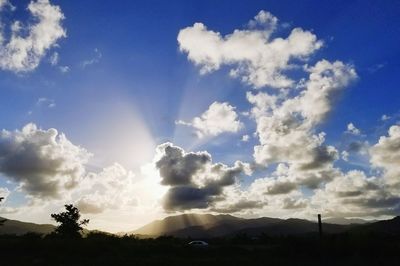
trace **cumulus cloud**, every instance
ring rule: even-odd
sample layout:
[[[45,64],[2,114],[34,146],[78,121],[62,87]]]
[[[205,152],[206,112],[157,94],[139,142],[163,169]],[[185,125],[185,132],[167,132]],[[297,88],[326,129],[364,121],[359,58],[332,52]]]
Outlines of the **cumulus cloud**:
[[[288,36],[277,38],[271,37],[278,25],[278,19],[266,11],[262,11],[248,23],[249,28],[235,31],[225,36],[210,30],[203,23],[197,23],[180,31],[178,37],[179,49],[187,55],[188,59],[200,67],[201,75],[220,69],[224,65],[231,67],[230,75],[238,78],[256,88],[265,89],[256,93],[247,91],[247,99],[251,105],[250,116],[257,124],[256,136],[259,140],[259,144],[255,146],[253,155],[256,163],[262,166],[277,165],[276,170],[271,176],[256,179],[246,191],[239,188],[231,190],[230,203],[223,201],[215,203],[215,209],[226,210],[232,209],[239,198],[246,202],[259,202],[268,209],[295,210],[306,209],[310,203],[301,192],[301,187],[306,187],[315,191],[323,189],[330,183],[343,175],[340,169],[334,168],[334,163],[339,157],[339,152],[334,146],[325,144],[325,132],[317,132],[317,127],[323,123],[333,108],[333,104],[342,91],[358,78],[356,72],[352,65],[337,61],[320,60],[310,65],[304,63],[323,45],[312,32],[297,28],[293,29]],[[288,69],[304,74],[295,76],[289,75]],[[361,132],[352,124],[349,129],[354,133]],[[348,160],[348,150],[342,157]]]
[[[38,0],[30,2],[27,8],[35,23],[27,23],[25,24],[20,21],[14,21],[11,26],[11,36],[7,41],[2,31],[0,34],[0,69],[16,72],[26,72],[34,70],[38,65],[48,50],[55,46],[60,39],[66,37],[66,32],[61,23],[65,17],[59,6],[52,5],[48,0]],[[2,1],[3,7],[9,1]]]
[[[260,144],[254,148],[254,156],[257,163],[264,164],[283,162],[291,164],[302,170],[309,170],[317,168],[322,168],[338,158],[338,151],[332,146],[327,146],[323,144],[325,140],[325,133],[314,134],[314,128],[323,121],[332,108],[332,103],[337,93],[346,87],[352,81],[356,78],[356,74],[353,68],[338,61],[332,63],[325,60],[321,60],[314,66],[308,69],[310,73],[304,89],[297,95],[293,97],[282,96],[278,97],[264,93],[253,94],[249,93],[247,97],[250,103],[254,104],[252,111],[254,118],[256,116],[257,128]]]
[[[0,187],[0,197],[3,198],[3,202],[5,198],[6,200],[7,198],[10,193],[10,191],[6,188]],[[1,6],[1,1],[0,3],[0,8]]]
[[[79,192],[80,196],[76,203],[77,207],[84,213],[90,213],[95,214],[100,213],[108,209],[117,209],[121,206],[137,205],[136,195],[133,195],[135,179],[133,172],[127,170],[119,164],[116,163],[105,168],[98,173],[90,173],[79,183]]]
[[[392,215],[399,209],[400,197],[390,192],[380,178],[374,177],[367,177],[364,172],[355,170],[340,175],[325,186],[324,189],[317,190],[311,201],[314,207],[319,209],[328,216],[356,217],[369,216]]]
[[[63,190],[67,190],[76,186],[79,180],[85,172],[84,165],[92,155],[84,149],[71,143],[64,134],[60,133],[55,129],[44,130],[39,128],[34,124],[28,124],[20,130],[12,131],[2,130],[0,134],[0,172],[15,182],[19,184],[20,188],[29,195],[41,198],[58,198]]]
[[[391,185],[395,185],[400,187],[400,179],[399,181],[400,173],[400,164],[399,166],[400,158],[400,126],[396,125],[390,127],[388,132],[388,136],[384,136],[380,137],[379,142],[370,148],[370,161],[374,167],[378,167],[384,169],[386,181]]]
[[[230,133],[238,132],[243,126],[239,119],[234,107],[227,103],[213,102],[209,107],[200,117],[196,117],[190,122],[180,121],[182,120],[176,121],[176,124],[189,126],[193,127],[196,131],[196,135],[200,138],[211,136],[216,136],[226,132],[232,132]]]
[[[224,199],[224,188],[234,185],[237,179],[242,173],[251,174],[250,165],[237,161],[234,166],[230,167],[221,163],[213,163],[211,155],[206,152],[193,152],[187,153],[182,149],[169,143],[164,143],[157,147],[157,154],[158,159],[155,164],[159,172],[162,179],[161,184],[169,186],[169,188],[163,202],[164,209],[168,211],[177,211],[191,209],[204,209],[213,206],[214,202]]]
[[[317,40],[316,36],[312,33],[299,28],[294,28],[286,38],[279,37],[272,40],[271,35],[274,31],[276,27],[278,19],[266,11],[260,11],[254,19],[249,22],[250,28],[242,30],[236,29],[230,34],[223,36],[218,32],[210,30],[202,23],[196,23],[192,26],[180,30],[177,38],[179,45],[181,51],[187,54],[189,60],[201,67],[200,73],[204,74],[217,70],[222,66],[227,65],[231,67],[230,76],[239,78],[244,82],[258,88],[268,86],[278,88],[290,87],[294,85],[294,81],[283,72],[292,68],[290,62],[294,59],[301,60],[305,60],[314,52],[322,46],[322,41]],[[263,26],[257,29],[256,26]]]

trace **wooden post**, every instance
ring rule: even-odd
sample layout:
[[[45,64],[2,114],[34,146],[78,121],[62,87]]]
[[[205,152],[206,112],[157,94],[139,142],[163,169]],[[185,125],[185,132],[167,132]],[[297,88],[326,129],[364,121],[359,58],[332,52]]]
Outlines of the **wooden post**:
[[[322,233],[323,235],[322,228],[321,214],[318,214],[318,221],[319,235],[321,240],[322,238]]]

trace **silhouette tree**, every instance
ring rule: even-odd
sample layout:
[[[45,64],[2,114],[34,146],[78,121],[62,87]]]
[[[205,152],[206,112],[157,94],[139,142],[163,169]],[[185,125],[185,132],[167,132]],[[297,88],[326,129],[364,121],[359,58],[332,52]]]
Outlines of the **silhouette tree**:
[[[56,214],[51,214],[51,216],[56,222],[61,224],[56,228],[55,232],[60,235],[64,237],[79,238],[81,237],[81,231],[83,230],[83,226],[89,224],[89,219],[80,220],[80,214],[78,208],[70,204],[65,205],[66,211]]]
[[[6,219],[1,220],[0,218],[0,226],[2,226],[6,220]],[[0,197],[0,203],[4,198],[5,197]]]

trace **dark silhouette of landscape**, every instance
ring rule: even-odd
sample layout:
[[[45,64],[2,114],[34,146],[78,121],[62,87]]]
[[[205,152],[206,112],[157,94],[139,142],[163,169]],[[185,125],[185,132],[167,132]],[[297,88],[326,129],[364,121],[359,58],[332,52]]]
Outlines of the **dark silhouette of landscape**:
[[[189,265],[360,265],[397,265],[400,258],[400,216],[387,220],[375,221],[336,219],[342,224],[333,224],[331,219],[322,222],[323,234],[320,238],[318,222],[299,219],[281,219],[264,217],[252,219],[246,219],[228,215],[196,214],[186,214],[167,217],[153,222],[133,231],[114,234],[103,232],[86,230],[82,228],[90,222],[86,219],[82,219],[78,209],[72,205],[65,205],[67,211],[51,215],[58,225],[28,223],[6,219],[0,229],[0,251],[2,265]],[[189,242],[200,239],[210,244],[204,248],[188,246]]]

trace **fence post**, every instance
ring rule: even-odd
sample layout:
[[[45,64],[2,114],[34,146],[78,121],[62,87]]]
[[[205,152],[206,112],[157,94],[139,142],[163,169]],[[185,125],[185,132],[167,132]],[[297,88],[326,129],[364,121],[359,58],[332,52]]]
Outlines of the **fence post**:
[[[319,235],[320,239],[322,239],[322,233],[323,235],[322,228],[321,214],[318,214],[318,221]]]

